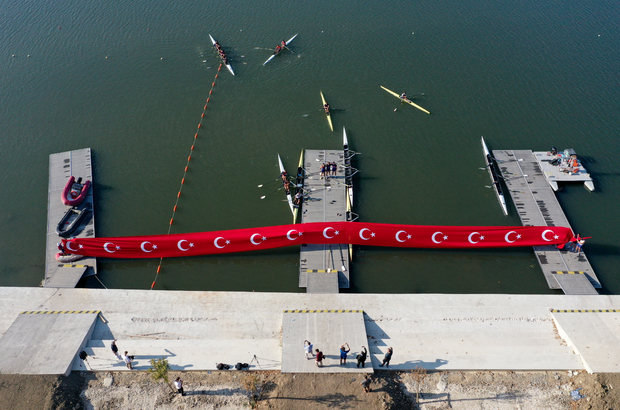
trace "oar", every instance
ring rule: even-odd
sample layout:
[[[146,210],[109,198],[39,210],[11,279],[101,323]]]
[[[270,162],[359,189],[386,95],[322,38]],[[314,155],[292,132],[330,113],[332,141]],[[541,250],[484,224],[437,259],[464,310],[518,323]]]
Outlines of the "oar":
[[[266,196],[268,196],[272,195],[276,193],[284,187],[281,187],[279,188],[275,191],[271,193],[264,195],[260,197],[261,201],[263,198],[264,200]]]
[[[277,181],[281,180],[281,177],[280,177],[275,180],[268,183],[267,184],[267,185]],[[264,186],[264,184],[260,184],[259,186],[258,184],[258,188],[260,188]]]
[[[296,53],[285,45],[284,48],[285,48],[290,51],[294,53],[295,55]]]

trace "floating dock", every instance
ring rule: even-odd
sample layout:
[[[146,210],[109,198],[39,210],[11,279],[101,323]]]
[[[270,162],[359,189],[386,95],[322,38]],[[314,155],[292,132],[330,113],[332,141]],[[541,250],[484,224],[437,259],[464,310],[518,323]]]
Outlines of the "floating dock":
[[[71,237],[90,238],[95,237],[95,231],[93,189],[94,184],[92,168],[92,157],[90,148],[77,150],[64,152],[50,155],[49,166],[48,203],[46,249],[46,259],[45,278],[43,283],[44,287],[74,288],[82,276],[88,276],[97,274],[96,258],[92,257],[83,258],[74,262],[67,264],[56,261],[55,256],[58,251],[57,245],[62,239],[56,232],[57,225],[69,208],[61,202],[61,195],[69,178],[73,175],[77,180],[80,176],[84,181],[91,180],[91,186],[85,199],[77,207],[81,209],[89,209],[88,214]]]
[[[339,222],[346,221],[347,209],[347,186],[345,181],[344,150],[305,150],[304,157],[304,166],[305,170],[304,189],[307,194],[302,205],[301,218],[301,223],[318,222]],[[340,288],[349,288],[349,244],[333,244],[331,245],[302,245],[300,253],[300,265],[299,286],[306,288],[307,293],[338,293]],[[337,171],[335,176],[320,177],[320,169],[323,163],[337,163]],[[330,230],[325,235],[337,235],[338,231]]]
[[[558,226],[571,227],[533,152],[529,150],[494,150],[493,153],[523,225],[528,226]],[[569,250],[560,250],[553,246],[535,246],[534,251],[550,289],[562,289],[565,294],[576,295],[599,294],[594,288],[601,288],[600,283],[593,270],[584,252],[573,252]]]
[[[542,152],[535,152],[533,153],[542,171],[544,176],[551,187],[555,191],[559,190],[558,182],[583,182],[586,189],[590,191],[595,190],[592,178],[578,159],[574,149],[565,149],[562,153]]]

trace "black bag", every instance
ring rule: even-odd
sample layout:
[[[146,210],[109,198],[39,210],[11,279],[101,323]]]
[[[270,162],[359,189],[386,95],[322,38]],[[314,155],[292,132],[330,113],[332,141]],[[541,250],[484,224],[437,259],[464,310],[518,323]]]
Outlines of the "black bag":
[[[219,362],[216,366],[217,370],[223,370],[224,368],[224,364],[220,363]]]
[[[236,371],[237,370],[241,370],[243,368],[242,363],[238,362],[235,366]]]
[[[79,354],[79,356],[81,360],[85,360],[87,357],[88,356],[86,352],[85,351],[81,351]]]

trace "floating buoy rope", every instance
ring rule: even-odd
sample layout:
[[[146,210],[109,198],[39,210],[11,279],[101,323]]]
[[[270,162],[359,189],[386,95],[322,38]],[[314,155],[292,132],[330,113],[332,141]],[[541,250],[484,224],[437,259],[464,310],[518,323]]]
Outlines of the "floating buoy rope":
[[[198,137],[198,132],[201,128],[202,124],[208,105],[211,96],[217,79],[223,63],[220,63],[213,81],[209,92],[209,96],[206,101],[197,127],[197,131],[194,136],[190,151],[184,171],[180,186],[177,194],[175,203],[173,209],[172,216],[170,220],[167,234],[169,235],[173,224],[175,215],[177,210],[178,203],[181,196],[181,192],[184,185],[189,166],[194,150]],[[157,278],[161,270],[161,267],[163,262],[163,258],[160,258],[155,278],[151,286],[152,291],[155,287]]]

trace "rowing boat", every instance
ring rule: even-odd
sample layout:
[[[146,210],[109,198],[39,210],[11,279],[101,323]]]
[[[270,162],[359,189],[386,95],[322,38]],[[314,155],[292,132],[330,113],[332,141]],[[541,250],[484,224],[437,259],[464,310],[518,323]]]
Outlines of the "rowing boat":
[[[383,89],[394,96],[398,98],[403,102],[407,103],[415,107],[428,114],[430,114],[430,112],[414,103],[408,99],[406,98],[403,99],[399,94],[386,88],[382,86],[379,86]]]
[[[343,125],[343,150],[345,179],[346,193],[345,192],[346,200],[346,209],[347,221],[352,221],[353,188],[352,179],[351,156],[349,150],[349,145],[345,127]],[[354,259],[353,258],[353,245],[349,243],[348,247],[350,260]]]
[[[483,136],[481,139],[483,150],[487,164],[486,167],[493,183],[492,185],[504,214],[507,216],[508,214],[507,206],[500,182],[500,178],[495,169],[494,164],[494,160],[489,151],[486,145]]]
[[[282,47],[279,51],[274,51],[273,55],[268,58],[263,64],[264,65],[265,65],[269,62],[276,56],[280,54],[284,49],[286,47]],[[294,36],[287,41],[286,41],[285,45],[288,46],[298,34],[295,34]]]
[[[333,130],[333,126],[329,109],[326,111],[327,121],[332,132]],[[321,90],[320,92],[323,104],[323,108],[324,108],[326,104],[327,104],[322,92]]]
[[[293,223],[295,224],[297,220],[299,210],[303,201],[303,194],[304,172],[303,164],[304,156],[304,150],[302,149],[300,156],[297,173],[295,185],[295,197],[297,198],[298,194],[302,194],[297,204],[293,203]]]
[[[289,188],[288,190],[286,185],[284,185],[285,190],[287,198],[287,201],[290,207],[292,213],[295,215],[294,210],[291,193]],[[278,157],[279,167],[281,175],[286,172],[280,157],[278,153]]]
[[[349,199],[352,207],[353,201],[353,190],[351,168],[351,164],[348,141],[345,127],[343,125],[343,143],[344,155],[345,177],[345,184],[347,188],[347,192]]]
[[[219,51],[218,53],[218,57],[219,56],[223,63],[231,73],[233,76],[235,75],[232,67],[228,61],[228,59],[225,60],[222,56],[219,55]],[[216,51],[217,52],[218,51],[216,47],[215,48],[216,41],[209,33],[209,36]]]

